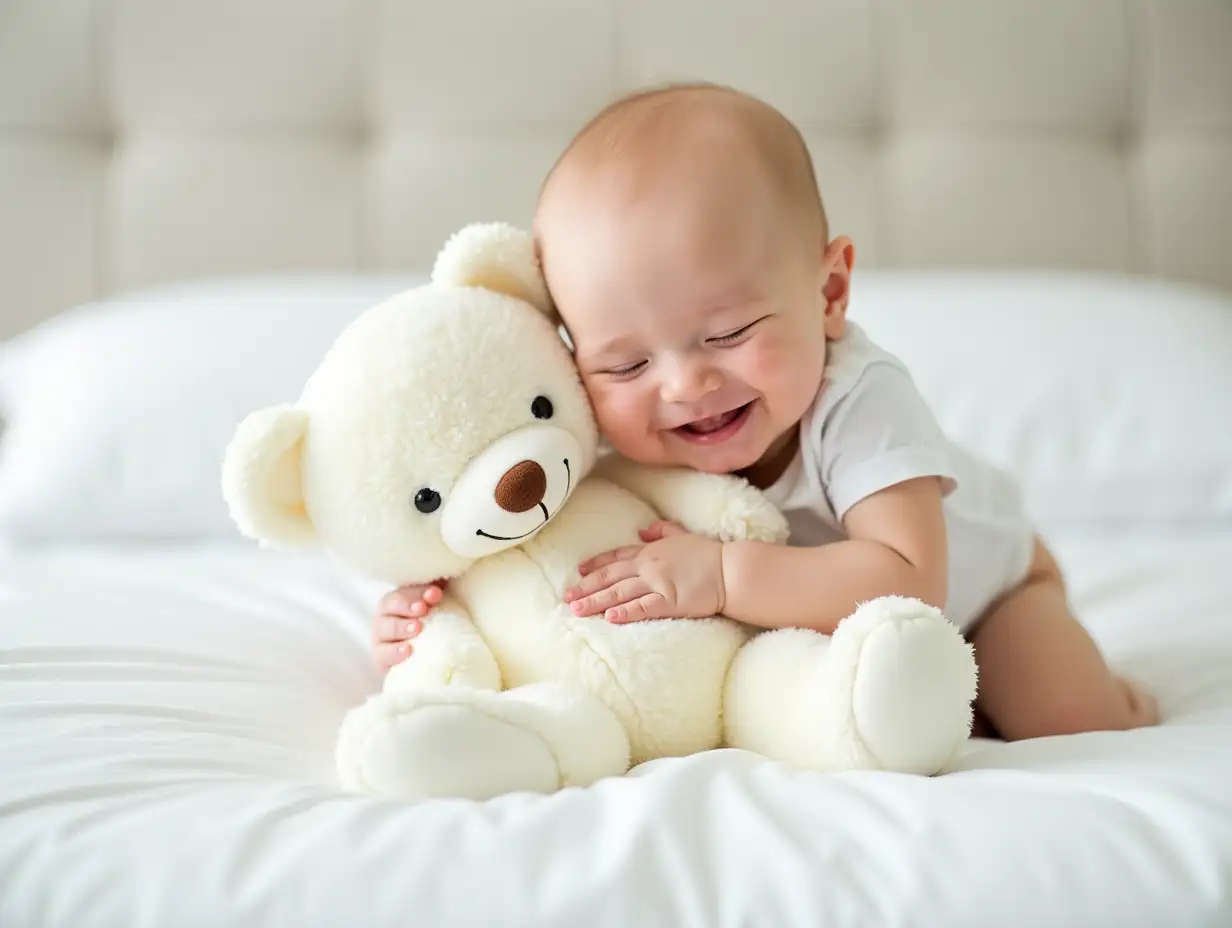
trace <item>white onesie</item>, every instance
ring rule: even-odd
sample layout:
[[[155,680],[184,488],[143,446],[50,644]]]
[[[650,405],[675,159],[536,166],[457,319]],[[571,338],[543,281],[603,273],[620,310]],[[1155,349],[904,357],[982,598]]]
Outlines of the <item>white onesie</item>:
[[[942,431],[900,359],[876,346],[858,326],[848,322],[843,338],[829,343],[824,385],[800,423],[799,450],[783,475],[765,493],[789,519],[792,546],[814,546],[846,539],[841,520],[853,505],[872,494],[908,479],[934,475],[942,479],[948,546],[948,597],[945,611],[950,620],[964,631],[978,619],[993,599],[1026,576],[1033,553],[1034,533],[1013,478],[951,441]]]

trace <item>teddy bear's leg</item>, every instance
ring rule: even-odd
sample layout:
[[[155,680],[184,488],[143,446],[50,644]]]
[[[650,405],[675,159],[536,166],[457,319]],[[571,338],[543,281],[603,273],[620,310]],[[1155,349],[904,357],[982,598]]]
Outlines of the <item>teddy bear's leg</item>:
[[[348,714],[339,733],[336,762],[341,783],[348,790],[404,799],[447,797],[486,799],[510,792],[551,792],[567,785],[585,786],[604,776],[621,775],[629,768],[629,744],[622,726],[606,706],[583,690],[559,684],[537,684],[503,692],[456,686],[441,686],[376,694]]]
[[[742,648],[729,672],[725,695],[725,735],[728,744],[814,770],[879,769],[931,775],[940,771],[958,752],[970,734],[977,672],[971,647],[941,612],[916,600],[886,596],[866,603],[840,624],[833,637],[797,628],[760,634]]]

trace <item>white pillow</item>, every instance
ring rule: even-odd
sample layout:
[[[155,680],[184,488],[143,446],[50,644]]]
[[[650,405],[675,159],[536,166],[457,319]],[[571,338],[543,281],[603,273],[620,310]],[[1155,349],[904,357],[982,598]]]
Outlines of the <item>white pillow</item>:
[[[237,423],[249,412],[273,403],[293,401],[337,335],[362,309],[402,289],[422,282],[427,275],[409,276],[305,276],[211,281],[150,289],[87,305],[52,319],[6,344],[0,352],[0,415],[7,425],[0,440],[0,533],[10,542],[29,540],[237,536],[220,493],[221,457]]]
[[[1029,508],[1042,527],[1112,528],[1132,523],[1232,522],[1232,295],[1155,279],[1070,273],[954,272],[880,272],[855,275],[849,313],[879,344],[903,358],[944,428],[956,439],[1020,476]]]
[[[904,358],[947,432],[1021,477],[1030,510],[1043,527],[1232,520],[1232,296],[1154,280],[1059,273],[857,272],[850,313],[877,341]],[[398,290],[423,282],[426,274],[403,277],[299,277],[211,282],[154,289],[82,307],[0,347],[0,414],[8,423],[0,442],[0,534],[11,540],[234,536],[219,490],[221,455],[236,423],[254,408],[294,399],[339,331],[361,310]]]

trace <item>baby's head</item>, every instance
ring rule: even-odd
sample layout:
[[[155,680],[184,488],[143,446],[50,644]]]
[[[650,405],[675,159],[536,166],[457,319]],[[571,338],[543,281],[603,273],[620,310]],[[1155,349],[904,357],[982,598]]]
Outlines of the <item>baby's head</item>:
[[[637,94],[606,108],[585,127],[563,153],[544,184],[535,218],[535,232],[548,284],[569,335],[602,432],[617,452],[642,463],[679,465],[716,473],[770,469],[793,447],[795,428],[821,386],[827,340],[842,336],[853,253],[847,238],[830,239],[810,159],[799,131],[777,110],[744,94],[711,85],[685,85]]]

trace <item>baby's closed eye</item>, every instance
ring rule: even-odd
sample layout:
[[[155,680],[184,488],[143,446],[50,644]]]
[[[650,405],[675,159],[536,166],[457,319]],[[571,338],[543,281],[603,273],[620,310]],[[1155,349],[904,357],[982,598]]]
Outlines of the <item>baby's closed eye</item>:
[[[766,317],[762,317],[737,329],[707,339],[707,344],[726,345],[734,344],[739,341],[751,333],[758,324],[763,321]]]
[[[617,378],[627,377],[631,377],[644,370],[648,363],[645,359],[640,361],[609,368],[599,372]]]

